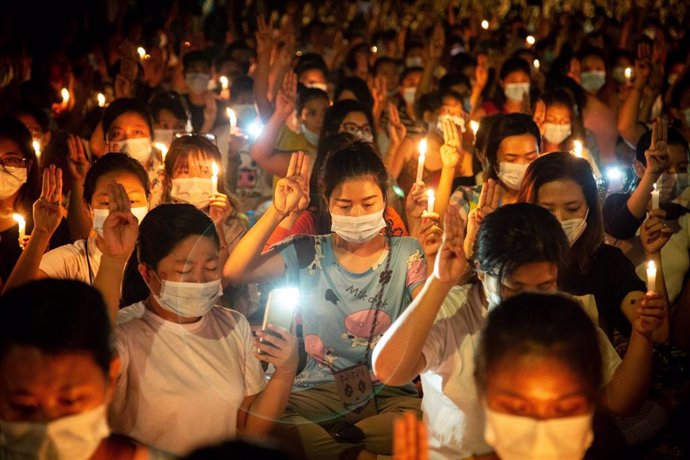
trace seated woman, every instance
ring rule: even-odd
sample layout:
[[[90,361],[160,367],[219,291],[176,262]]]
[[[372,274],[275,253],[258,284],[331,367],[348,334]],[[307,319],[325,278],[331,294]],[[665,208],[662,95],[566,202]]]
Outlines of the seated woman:
[[[295,381],[283,425],[293,438],[298,435],[307,458],[336,458],[344,452],[355,456],[359,453],[391,454],[392,418],[396,412],[407,409],[418,410],[419,404],[411,377],[398,388],[386,387],[376,380],[371,384],[369,357],[371,349],[388,327],[412,301],[426,276],[426,265],[421,249],[414,239],[380,233],[387,225],[383,215],[386,205],[388,175],[381,160],[368,143],[355,143],[351,147],[332,153],[320,172],[322,198],[328,205],[333,235],[295,237],[262,254],[262,248],[273,231],[288,214],[306,209],[309,199],[307,158],[300,153],[293,156],[287,177],[277,183],[273,205],[249,231],[232,252],[222,273],[234,283],[271,282],[284,278],[301,291],[299,311],[307,356],[306,365]],[[357,392],[338,391],[338,383],[354,374],[358,376]],[[328,430],[343,440],[339,443]]]
[[[284,411],[297,366],[296,338],[289,331],[269,325],[270,331],[256,333],[262,342],[253,339],[247,320],[236,311],[214,306],[222,293],[219,239],[211,219],[191,205],[163,204],[151,211],[137,229],[121,186],[114,185],[110,187],[111,212],[104,225],[105,250],[95,284],[104,295],[113,321],[117,315],[114,346],[122,365],[117,377],[110,415],[113,430],[180,456],[198,447],[241,435],[252,436],[265,435]],[[136,243],[136,253],[128,267],[124,284],[127,288],[125,302],[135,302],[118,313],[118,304],[125,263]],[[262,370],[260,360],[272,364],[276,369],[268,384]]]
[[[5,117],[0,120],[0,290],[6,283],[22,252],[19,229],[18,222],[13,218],[13,214],[17,213],[23,216],[27,222],[27,233],[31,232],[33,225],[31,206],[40,193],[40,175],[38,162],[32,144],[31,134],[21,122],[13,118]]]
[[[111,434],[107,419],[107,408],[112,399],[116,379],[121,363],[111,349],[111,328],[105,304],[96,290],[80,282],[64,280],[42,280],[32,282],[12,290],[0,298],[0,313],[3,319],[0,323],[0,458],[112,460],[162,459],[171,457],[151,450],[125,437]]]
[[[480,402],[476,399],[473,360],[480,332],[486,324],[486,315],[504,300],[526,291],[555,292],[560,268],[568,253],[567,240],[556,218],[548,211],[538,206],[522,203],[502,207],[486,216],[480,227],[474,251],[474,262],[477,278],[467,286],[456,285],[469,269],[463,247],[462,222],[457,211],[449,210],[444,217],[445,238],[437,258],[434,272],[413,304],[403,313],[379,342],[374,352],[374,370],[378,378],[389,385],[398,385],[421,373],[424,392],[422,407],[429,430],[430,449],[449,458],[463,458],[473,455],[486,455],[493,450],[483,439],[484,419]],[[651,368],[651,334],[663,324],[664,310],[657,306],[660,295],[648,292],[635,312],[634,337],[622,362],[603,332],[598,331],[599,344],[603,357],[604,384],[597,402],[612,414],[627,414],[635,411],[646,396]]]
[[[475,380],[478,393],[485,406],[486,425],[484,433],[485,440],[503,460],[515,460],[530,458],[535,460],[560,459],[581,460],[594,437],[592,423],[602,379],[602,359],[597,343],[597,332],[592,322],[577,302],[564,296],[532,293],[515,296],[503,302],[490,313],[485,327],[480,336],[479,345],[475,358]],[[556,438],[549,433],[558,433]]]
[[[41,196],[33,207],[35,226],[25,249],[8,281],[8,286],[14,287],[33,279],[47,278],[72,279],[93,285],[99,268],[104,243],[103,238],[103,224],[109,213],[109,203],[108,188],[113,182],[121,184],[125,189],[133,213],[140,222],[148,211],[149,198],[150,194],[146,172],[136,160],[118,153],[109,153],[97,160],[89,170],[84,181],[83,201],[92,216],[93,226],[89,238],[78,240],[74,243],[56,248],[46,253],[50,239],[62,218],[60,207],[62,196],[62,172],[53,166],[43,171],[43,188]]]

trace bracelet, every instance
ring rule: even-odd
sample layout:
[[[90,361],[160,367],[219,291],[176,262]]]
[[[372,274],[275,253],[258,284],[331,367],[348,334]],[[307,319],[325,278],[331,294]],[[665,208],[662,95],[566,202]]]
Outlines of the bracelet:
[[[277,213],[281,216],[281,219],[284,219],[290,213],[282,211],[278,209],[275,205],[272,205],[272,206]]]

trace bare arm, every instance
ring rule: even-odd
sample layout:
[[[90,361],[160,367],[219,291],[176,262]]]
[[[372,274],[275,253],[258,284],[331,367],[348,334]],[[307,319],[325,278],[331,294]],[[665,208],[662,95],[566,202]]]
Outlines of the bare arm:
[[[259,113],[262,119],[269,116],[273,110],[273,105],[268,101],[269,83],[268,78],[270,71],[270,55],[272,48],[272,30],[260,14],[257,18],[257,30],[256,34],[257,50],[257,65],[254,73],[253,96]]]

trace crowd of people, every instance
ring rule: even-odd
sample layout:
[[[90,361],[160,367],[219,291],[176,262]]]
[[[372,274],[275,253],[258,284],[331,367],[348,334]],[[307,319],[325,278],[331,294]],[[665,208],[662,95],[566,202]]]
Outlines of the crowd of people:
[[[103,2],[54,2],[36,19],[30,3],[2,6],[0,41],[0,407],[0,459],[395,459],[681,459],[690,456],[690,99],[690,11],[686,2],[543,2],[239,1],[114,0]]]

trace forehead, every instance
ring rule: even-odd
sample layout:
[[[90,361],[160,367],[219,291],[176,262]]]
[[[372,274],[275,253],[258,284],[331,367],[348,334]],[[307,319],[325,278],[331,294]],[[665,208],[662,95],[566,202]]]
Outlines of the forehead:
[[[540,203],[563,203],[579,201],[585,201],[585,197],[582,188],[578,183],[571,179],[564,179],[544,183],[539,189],[537,195],[537,201]]]
[[[23,157],[19,145],[14,141],[10,139],[0,137],[0,158],[6,155],[13,154],[12,156],[18,156]]]
[[[114,128],[125,128],[129,126],[144,127],[149,127],[146,121],[138,112],[126,112],[115,118],[110,127],[110,131]]]
[[[176,263],[182,262],[205,261],[212,259],[218,256],[218,248],[210,236],[194,235],[190,235],[175,246],[172,250],[161,262]]]
[[[368,120],[365,114],[361,112],[357,111],[352,111],[347,114],[343,120],[343,122],[349,122],[354,123],[360,125],[368,124]]]
[[[331,198],[333,200],[341,199],[355,201],[372,196],[382,197],[382,193],[380,187],[372,176],[360,176],[353,178],[347,179],[341,182],[333,191]]]
[[[537,150],[537,140],[530,134],[519,134],[521,135],[508,136],[502,140],[499,146],[499,151],[507,153],[514,153],[516,154],[529,153]]]
[[[306,102],[304,107],[308,109],[315,110],[321,110],[325,109],[329,107],[329,101],[323,98],[319,97],[310,100]]]
[[[506,277],[506,281],[527,285],[534,286],[553,281],[557,277],[558,271],[558,266],[554,263],[544,261],[524,264],[518,267]]]
[[[118,170],[109,172],[99,177],[96,186],[95,194],[107,193],[107,185],[113,181],[123,186],[128,193],[137,192],[145,193],[145,189],[138,176],[128,171]]]

